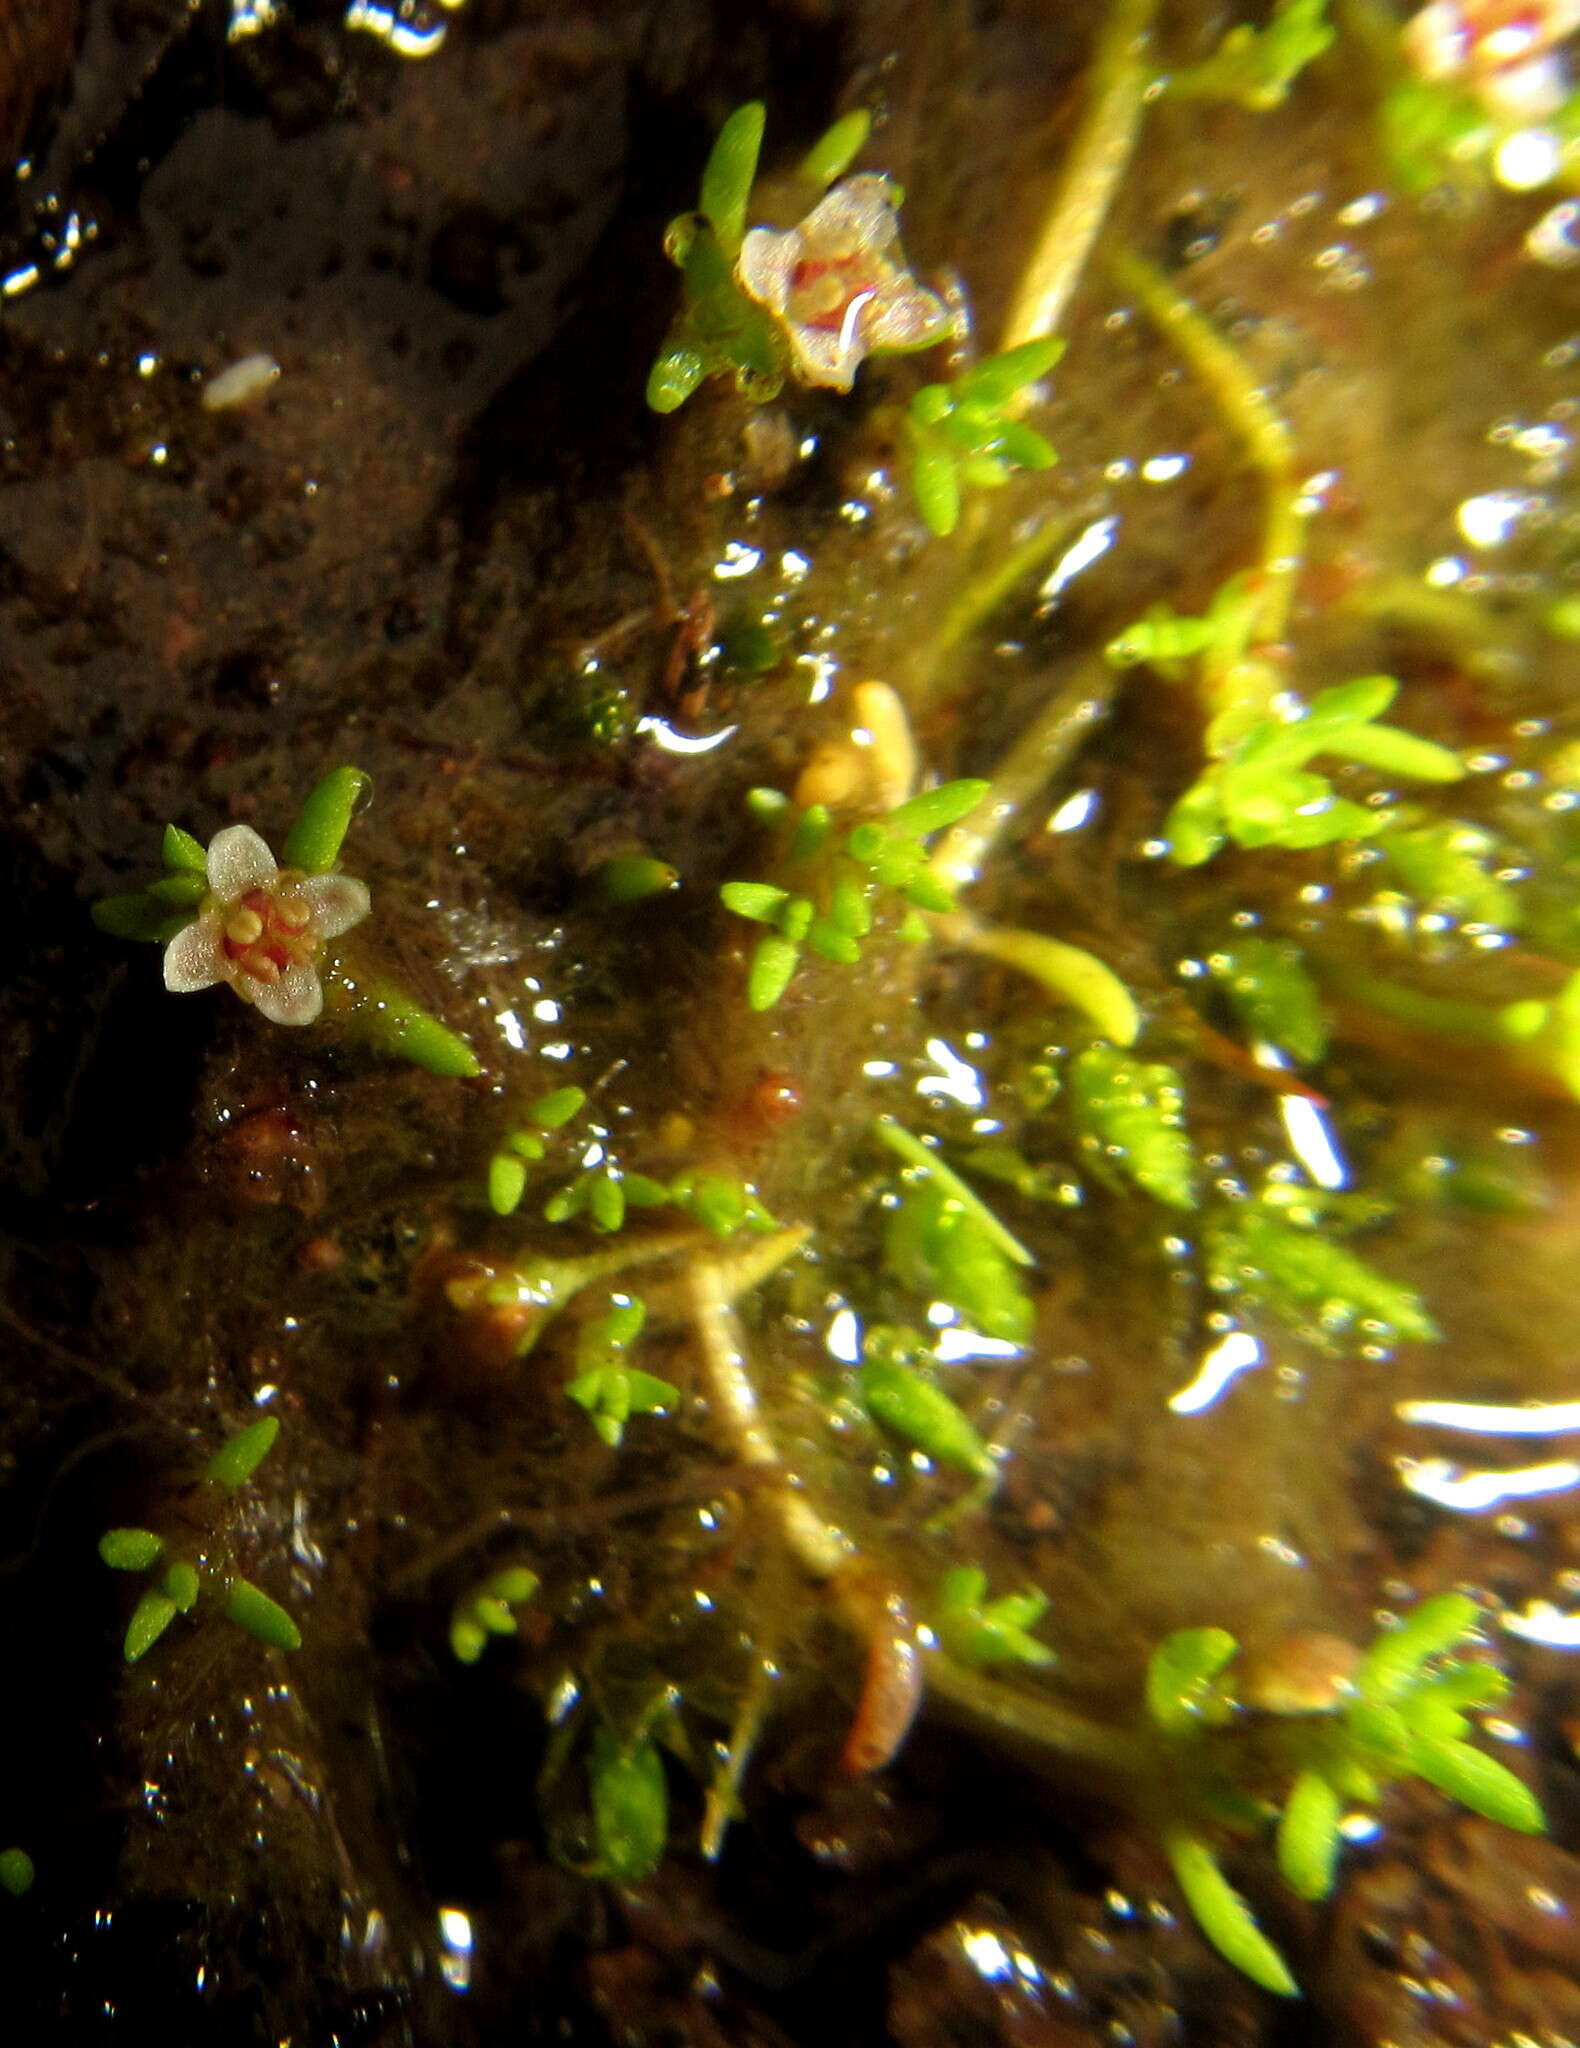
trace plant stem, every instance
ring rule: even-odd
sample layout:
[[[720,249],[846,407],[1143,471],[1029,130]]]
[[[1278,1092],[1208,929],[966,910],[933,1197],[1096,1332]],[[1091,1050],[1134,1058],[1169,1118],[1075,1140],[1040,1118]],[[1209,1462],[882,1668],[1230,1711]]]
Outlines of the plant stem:
[[[1242,357],[1190,300],[1176,290],[1160,270],[1131,250],[1120,249],[1109,260],[1116,282],[1135,298],[1144,313],[1175,346],[1210,392],[1263,480],[1266,491],[1258,594],[1248,639],[1252,647],[1280,642],[1286,629],[1304,549],[1304,525],[1292,432]],[[1227,679],[1210,675],[1209,686]]]
[[[1117,0],[1100,37],[1091,68],[1088,106],[1007,316],[1000,344],[1001,350],[1056,334],[1133,154],[1152,78],[1148,56],[1157,0]]]
[[[1145,1776],[1148,1765],[1147,1752],[1132,1736],[1098,1722],[1045,1696],[1016,1690],[940,1654],[929,1657],[926,1668],[929,1693],[947,1701],[974,1720],[1033,1745],[1107,1769],[1133,1780]]]
[[[1118,674],[1104,662],[1092,669],[1082,669],[1051,698],[1001,763],[983,800],[942,838],[931,858],[930,873],[956,891],[973,883],[1014,819],[1083,745],[1092,728],[1107,714],[1118,688]]]

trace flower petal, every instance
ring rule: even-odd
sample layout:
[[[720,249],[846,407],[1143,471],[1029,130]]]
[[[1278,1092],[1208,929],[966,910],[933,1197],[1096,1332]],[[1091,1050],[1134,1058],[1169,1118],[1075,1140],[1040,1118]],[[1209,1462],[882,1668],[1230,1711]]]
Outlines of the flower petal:
[[[862,251],[872,255],[882,255],[898,237],[897,217],[891,181],[881,174],[859,174],[836,184],[801,222],[798,232],[813,257],[838,258]]]
[[[294,896],[309,907],[312,934],[318,939],[330,939],[340,936],[367,917],[371,908],[370,894],[366,884],[354,878],[333,873],[307,877],[295,887]]]
[[[184,926],[165,946],[163,957],[163,976],[166,990],[176,993],[193,992],[211,986],[228,977],[221,947],[219,922],[217,916],[205,915]]]
[[[206,867],[209,888],[224,902],[234,902],[251,889],[267,883],[277,871],[277,863],[266,843],[250,826],[239,824],[224,828],[213,837],[207,850]]]
[[[311,963],[299,961],[290,966],[277,982],[259,983],[245,976],[237,982],[237,988],[269,1021],[288,1026],[304,1026],[315,1022],[323,1009],[323,994],[319,976]]]
[[[952,320],[948,309],[937,295],[916,283],[908,272],[899,272],[881,284],[866,312],[863,324],[867,347],[871,350],[904,350],[921,347],[946,337]]]
[[[764,228],[753,228],[744,238],[735,269],[736,279],[748,296],[782,317],[787,305],[793,274],[802,252],[802,237],[798,230],[779,232]]]
[[[866,353],[866,345],[861,336],[859,320],[847,320],[838,331],[790,323],[787,329],[798,371],[803,381],[809,385],[847,392],[851,389],[855,373]]]

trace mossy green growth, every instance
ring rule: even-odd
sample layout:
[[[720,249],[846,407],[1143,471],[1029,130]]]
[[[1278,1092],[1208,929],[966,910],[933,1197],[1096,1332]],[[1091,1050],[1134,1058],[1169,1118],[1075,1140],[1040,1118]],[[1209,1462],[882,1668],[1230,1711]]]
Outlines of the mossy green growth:
[[[859,1379],[860,1398],[875,1421],[937,1462],[982,1480],[996,1480],[997,1469],[988,1448],[959,1406],[920,1369],[927,1347],[915,1331],[878,1325],[867,1333]]]
[[[1223,989],[1238,1022],[1256,1040],[1271,1046],[1302,1066],[1319,1062],[1327,1051],[1328,1031],[1320,994],[1300,949],[1291,943],[1255,936],[1237,940],[1231,949],[1210,956],[1208,967]]]
[[[1267,1307],[1285,1323],[1337,1351],[1364,1345],[1438,1341],[1440,1332],[1414,1289],[1386,1277],[1329,1234],[1329,1230],[1300,1208],[1265,1196],[1234,1202],[1212,1216],[1205,1234],[1208,1284],[1221,1296]]]
[[[13,1846],[0,1852],[0,1887],[13,1897],[20,1897],[32,1887],[35,1877],[34,1861],[25,1849]]]
[[[1496,872],[1499,862],[1498,843],[1491,832],[1462,820],[1450,818],[1386,830],[1376,843],[1409,897],[1425,911],[1452,917],[1455,921],[1511,932],[1520,929],[1523,911],[1516,890]]]
[[[668,1790],[662,1756],[654,1739],[644,1727],[623,1742],[609,1726],[600,1723],[592,1735],[587,1766],[596,1861],[590,1873],[623,1884],[639,1883],[654,1873],[662,1859],[668,1838]]]
[[[1068,1088],[1072,1114],[1084,1156],[1102,1171],[1120,1173],[1165,1206],[1188,1212],[1197,1206],[1197,1169],[1185,1124],[1183,1084],[1177,1070],[1165,1064],[1139,1061],[1131,1053],[1106,1045],[1093,1045],[1076,1056],[1069,1068]]]
[[[880,1138],[909,1162],[886,1220],[884,1239],[885,1268],[900,1285],[927,1301],[946,1304],[966,1328],[996,1340],[1021,1345],[1029,1339],[1034,1320],[1034,1304],[1020,1283],[1019,1270],[1032,1263],[1031,1257],[982,1200],[939,1155],[892,1119],[884,1118],[875,1126]]]

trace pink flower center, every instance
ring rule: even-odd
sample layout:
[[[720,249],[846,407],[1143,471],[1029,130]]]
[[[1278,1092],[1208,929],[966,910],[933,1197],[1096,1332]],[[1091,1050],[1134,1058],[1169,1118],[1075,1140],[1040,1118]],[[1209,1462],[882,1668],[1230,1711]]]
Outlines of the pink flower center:
[[[290,895],[280,896],[260,886],[246,892],[225,914],[221,944],[226,958],[238,971],[261,983],[277,983],[292,966],[311,959],[318,949],[318,940],[310,928],[310,907]]]
[[[858,249],[846,255],[803,257],[792,271],[786,309],[787,316],[795,325],[830,332],[840,331],[858,299],[871,295],[883,280],[887,266],[870,252]]]

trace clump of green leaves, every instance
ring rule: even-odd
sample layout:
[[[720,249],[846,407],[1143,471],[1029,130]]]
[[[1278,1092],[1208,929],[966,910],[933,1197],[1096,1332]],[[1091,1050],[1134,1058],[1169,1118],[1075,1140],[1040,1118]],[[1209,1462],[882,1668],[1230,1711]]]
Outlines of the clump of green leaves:
[[[751,189],[755,179],[766,121],[762,102],[749,102],[732,112],[717,137],[703,172],[698,211],[672,220],[665,234],[665,254],[682,272],[685,300],[650,374],[646,402],[660,414],[676,410],[709,375],[730,374],[742,394],[761,404],[777,395],[784,378],[782,349],[772,317],[741,290],[733,271],[744,237]]]
[[[1460,756],[1448,748],[1377,721],[1398,692],[1395,679],[1371,675],[1328,689],[1286,715],[1256,717],[1234,738],[1225,737],[1223,752],[1173,806],[1165,827],[1171,856],[1179,865],[1200,865],[1230,841],[1249,849],[1271,846],[1302,849],[1369,836],[1385,827],[1386,814],[1336,796],[1328,779],[1307,766],[1319,754],[1358,763],[1390,775],[1438,783],[1456,780],[1465,772]]]
[[[953,891],[930,871],[928,842],[967,815],[988,791],[986,782],[962,778],[919,794],[879,819],[858,824],[836,839],[830,812],[821,805],[797,812],[778,791],[753,791],[753,807],[759,816],[789,825],[784,859],[788,870],[816,868],[802,889],[760,882],[728,882],[719,891],[726,909],[768,929],[756,947],[748,972],[747,999],[754,1010],[765,1011],[779,1003],[793,979],[803,946],[840,966],[857,964],[885,895],[898,897],[907,908],[899,927],[902,938],[924,939],[928,932],[919,912],[950,913],[958,907]]]
[[[449,1639],[451,1651],[459,1662],[469,1665],[478,1661],[490,1637],[515,1635],[517,1627],[514,1609],[530,1600],[539,1587],[539,1576],[523,1565],[500,1568],[469,1590],[455,1603],[450,1620]]]
[[[1017,472],[1047,470],[1057,459],[1050,442],[1018,417],[1020,393],[1050,372],[1063,352],[1063,342],[1049,339],[1028,342],[984,360],[952,381],[926,384],[913,396],[907,424],[913,447],[913,487],[920,512],[933,533],[946,536],[957,526],[964,490],[976,487],[999,487]]]
[[[595,1860],[587,1873],[627,1884],[640,1882],[653,1874],[662,1860],[668,1836],[668,1789],[661,1752],[648,1727],[641,1726],[623,1740],[603,1722],[593,1732],[587,1765]]]
[[[1264,1305],[1285,1323],[1313,1335],[1330,1348],[1345,1349],[1361,1343],[1436,1342],[1441,1334],[1414,1290],[1379,1273],[1326,1230],[1315,1204],[1288,1198],[1297,1191],[1275,1185],[1261,1195],[1229,1204],[1212,1219],[1205,1234],[1208,1284],[1220,1294]]]
[[[1240,1024],[1256,1040],[1272,1046],[1299,1064],[1308,1065],[1321,1060],[1327,1049],[1328,1033],[1319,993],[1299,948],[1287,942],[1254,936],[1237,941],[1231,949],[1212,956],[1208,964],[1216,980],[1220,983]]]
[[[225,1617],[272,1647],[292,1651],[300,1646],[300,1632],[287,1612],[247,1579],[214,1570],[198,1554],[172,1548],[163,1534],[142,1528],[115,1528],[106,1532],[98,1544],[101,1560],[115,1570],[160,1574],[137,1601],[122,1645],[127,1663],[137,1662],[152,1648],[178,1614],[191,1613],[203,1597]],[[249,1482],[277,1440],[279,1419],[268,1416],[229,1439],[210,1460],[202,1476],[212,1498],[232,1496]]]
[[[1087,1048],[1071,1062],[1068,1079],[1071,1110],[1084,1155],[1101,1169],[1121,1173],[1165,1206],[1187,1212],[1197,1205],[1196,1165],[1185,1124],[1183,1085],[1177,1070],[1163,1063],[1148,1063],[1114,1047],[1100,1044]]]
[[[524,1125],[510,1133],[502,1147],[489,1159],[488,1192],[490,1207],[500,1217],[513,1214],[523,1199],[531,1167],[546,1156],[548,1138],[580,1114],[586,1103],[585,1091],[575,1086],[565,1086],[543,1095],[528,1108]]]
[[[1336,32],[1327,19],[1327,0],[1277,0],[1272,15],[1263,28],[1240,25],[1228,31],[1211,57],[1168,78],[1167,90],[1177,97],[1231,101],[1255,113],[1281,107],[1299,74],[1333,44]]]
[[[1239,1644],[1222,1628],[1180,1630],[1157,1647],[1147,1673],[1148,1717],[1170,1746],[1169,1776],[1208,1819],[1243,1830],[1276,1813],[1277,1866],[1291,1889],[1312,1902],[1327,1897],[1334,1885],[1346,1810],[1377,1804],[1388,1781],[1415,1776],[1478,1814],[1523,1833],[1541,1832],[1545,1824],[1539,1801],[1519,1777],[1472,1741],[1471,1712],[1499,1703],[1510,1689],[1503,1672],[1455,1654],[1477,1628],[1478,1608],[1468,1597],[1450,1592],[1422,1601],[1399,1626],[1378,1636],[1324,1711],[1278,1717],[1278,1740],[1268,1741],[1268,1715],[1249,1716],[1235,1697],[1233,1666]],[[1178,1880],[1203,1930],[1224,1955],[1261,1985],[1284,1996],[1297,1990],[1289,1970],[1223,1872],[1209,1833],[1196,1818],[1182,1818],[1165,1828],[1165,1843]],[[1267,1796],[1259,1782],[1269,1761],[1282,1775],[1277,1795]]]
[[[1056,1662],[1053,1650],[1028,1633],[1047,1611],[1048,1597],[1034,1590],[987,1600],[987,1573],[975,1566],[961,1566],[949,1572],[941,1583],[929,1619],[942,1650],[959,1662],[977,1667],[1011,1662],[1039,1668]]]
[[[676,1386],[632,1366],[628,1359],[646,1320],[646,1306],[640,1299],[617,1295],[608,1314],[582,1331],[577,1350],[577,1374],[565,1387],[566,1396],[587,1412],[598,1434],[610,1448],[619,1447],[627,1421],[634,1415],[671,1413],[680,1398]]]

